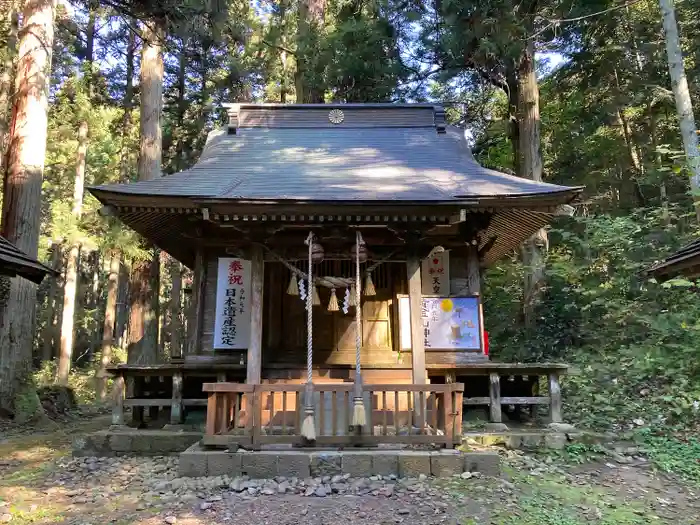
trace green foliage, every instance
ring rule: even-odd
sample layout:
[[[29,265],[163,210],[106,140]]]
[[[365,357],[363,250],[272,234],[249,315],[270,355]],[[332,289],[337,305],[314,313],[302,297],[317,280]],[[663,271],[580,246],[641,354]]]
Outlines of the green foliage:
[[[641,271],[657,257],[684,242],[694,231],[685,232],[682,221],[676,226],[664,226],[658,209],[641,209],[627,216],[600,215],[561,221],[549,232],[552,245],[547,273],[547,285],[539,310],[539,322],[536,331],[528,331],[511,321],[519,312],[521,264],[514,262],[501,263],[487,272],[485,298],[486,325],[489,330],[493,356],[497,359],[528,361],[565,361],[574,365],[576,373],[566,377],[563,385],[567,416],[584,427],[625,430],[655,424],[671,425],[681,422],[690,428],[700,422],[700,355],[696,352],[700,339],[700,305],[693,282],[680,279],[661,285],[645,277]]]
[[[700,488],[700,441],[695,437],[681,439],[665,435],[661,432],[653,432],[647,429],[638,433],[643,445],[643,451],[660,471],[673,474],[693,483]]]

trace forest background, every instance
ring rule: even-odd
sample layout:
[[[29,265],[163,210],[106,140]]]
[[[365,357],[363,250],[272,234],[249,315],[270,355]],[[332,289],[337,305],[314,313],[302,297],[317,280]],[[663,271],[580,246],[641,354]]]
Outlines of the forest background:
[[[697,236],[698,226],[691,188],[692,162],[684,155],[659,5],[657,0],[433,0],[161,0],[154,3],[136,0],[2,1],[0,28],[0,140],[4,173],[2,234],[61,273],[58,279],[47,278],[36,291],[14,284],[4,311],[12,328],[0,334],[0,416],[25,418],[37,412],[36,383],[72,385],[82,401],[104,400],[108,390],[103,367],[147,352],[154,360],[180,351],[184,336],[191,273],[164,253],[144,248],[137,236],[112,219],[98,214],[100,204],[84,190],[85,185],[143,180],[184,170],[196,161],[209,132],[225,120],[225,102],[355,102],[436,101],[445,105],[450,123],[464,126],[474,143],[474,156],[485,166],[522,176],[567,185],[585,185],[585,195],[572,217],[561,218],[483,276],[486,322],[494,359],[566,361],[578,371],[563,385],[567,416],[585,428],[670,435],[682,440],[700,427],[700,304],[696,283],[682,278],[658,284],[641,273],[645,267]],[[700,23],[700,0],[682,0],[675,7],[691,100],[698,100],[700,49],[696,37]],[[31,183],[17,191],[17,159],[32,159]],[[33,50],[34,80],[27,82],[25,55],[34,38],[43,42]],[[14,146],[13,137],[23,117],[28,146]],[[26,96],[38,78],[42,95],[33,103]]]

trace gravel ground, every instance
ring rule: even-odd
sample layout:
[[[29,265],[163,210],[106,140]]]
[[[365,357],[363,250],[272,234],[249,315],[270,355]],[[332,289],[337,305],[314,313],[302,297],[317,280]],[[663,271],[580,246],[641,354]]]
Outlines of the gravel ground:
[[[177,478],[177,459],[173,457],[150,458],[78,458],[61,460],[40,485],[48,500],[61,501],[65,504],[66,523],[78,525],[94,525],[98,523],[180,524],[287,525],[302,523],[312,525],[369,523],[378,524],[456,524],[457,520],[453,518],[455,505],[459,500],[443,492],[431,478],[399,479],[394,476],[387,477],[355,478],[341,475],[302,479],[251,480],[246,477],[231,478],[226,476],[201,478]],[[456,481],[475,484],[489,482],[477,473],[467,473]],[[477,518],[482,512],[476,504],[472,515]],[[463,499],[461,509],[468,509],[470,502]]]

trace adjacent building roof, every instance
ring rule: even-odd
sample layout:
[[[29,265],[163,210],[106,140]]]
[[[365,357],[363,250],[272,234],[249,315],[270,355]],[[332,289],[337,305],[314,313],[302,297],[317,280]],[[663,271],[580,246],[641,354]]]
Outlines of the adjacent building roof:
[[[167,177],[124,185],[107,185],[91,189],[97,197],[107,201],[110,193],[140,195],[180,196],[232,200],[347,201],[454,202],[475,200],[484,201],[509,197],[560,197],[564,202],[579,189],[532,181],[481,167],[473,158],[463,130],[443,125],[441,110],[431,105],[353,105],[241,105],[233,108],[229,128],[211,132],[198,164],[189,169]]]
[[[58,273],[38,261],[30,257],[20,250],[6,239],[0,235],[0,275],[12,276],[13,277],[18,275],[27,279],[37,284],[41,282],[46,274],[55,274]]]
[[[228,125],[211,133],[199,161],[189,170],[152,180],[94,187],[89,190],[122,221],[189,266],[193,259],[192,232],[184,232],[199,218],[230,221],[288,221],[300,214],[330,220],[333,213],[353,218],[375,213],[374,219],[402,216],[404,221],[419,214],[424,220],[440,222],[446,216],[464,212],[487,213],[492,216],[479,247],[486,265],[503,256],[551,220],[552,210],[575,199],[583,188],[566,187],[519,178],[482,167],[473,158],[464,130],[445,125],[443,108],[429,104],[311,104],[307,105],[253,104],[230,104]]]
[[[661,261],[653,265],[646,270],[646,273],[660,279],[668,279],[680,275],[692,278],[700,276],[700,238],[688,244]]]

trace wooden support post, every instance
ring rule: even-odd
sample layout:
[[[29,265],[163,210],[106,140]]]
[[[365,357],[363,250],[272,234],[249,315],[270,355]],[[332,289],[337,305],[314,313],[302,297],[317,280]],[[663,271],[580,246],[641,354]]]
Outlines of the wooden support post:
[[[422,301],[421,260],[416,256],[408,258],[406,264],[409,289],[409,293],[411,336],[412,374],[412,380],[414,384],[427,384],[424,339],[424,329],[421,317]],[[413,398],[413,404],[416,417],[416,422],[420,427],[425,414],[425,407],[421,405],[418,395],[414,393]]]
[[[188,329],[187,354],[194,355],[198,354],[201,335],[204,303],[204,292],[206,280],[206,262],[202,248],[197,248],[195,258],[195,262],[189,321]]]
[[[144,397],[145,376],[135,376],[133,379],[133,398],[138,399],[143,399]],[[132,425],[138,428],[139,427],[144,424],[144,406],[132,406]]]
[[[480,295],[481,289],[480,266],[477,247],[475,246],[470,246],[467,253],[467,277],[468,293],[472,295]]]
[[[251,289],[251,317],[250,340],[248,347],[247,358],[247,373],[246,380],[247,384],[260,384],[261,378],[262,350],[263,320],[263,294],[264,272],[264,264],[262,247],[256,245],[251,247],[251,274],[252,278]]]
[[[453,448],[454,444],[454,436],[455,432],[453,415],[454,409],[453,404],[452,391],[447,391],[442,395],[443,403],[443,407],[442,407],[444,423],[445,448]],[[459,429],[460,435],[461,437],[461,429]]]
[[[550,412],[551,423],[562,423],[562,404],[561,391],[559,379],[559,374],[555,372],[549,373]]]
[[[182,392],[183,386],[183,373],[178,371],[173,374],[172,383],[172,398],[170,418],[170,423],[174,425],[181,424],[183,420]]]
[[[410,316],[411,336],[412,370],[412,380],[414,384],[426,384],[426,373],[424,339],[424,327],[421,319],[422,303],[422,297],[421,288],[422,288],[420,267],[421,263],[420,259],[416,257],[410,257],[406,262],[409,291]]]
[[[114,425],[125,425],[124,416],[124,405],[125,383],[124,375],[120,374],[114,379],[113,394],[112,423]]]
[[[490,418],[492,423],[501,423],[502,421],[501,399],[500,382],[500,375],[496,372],[490,372]]]

